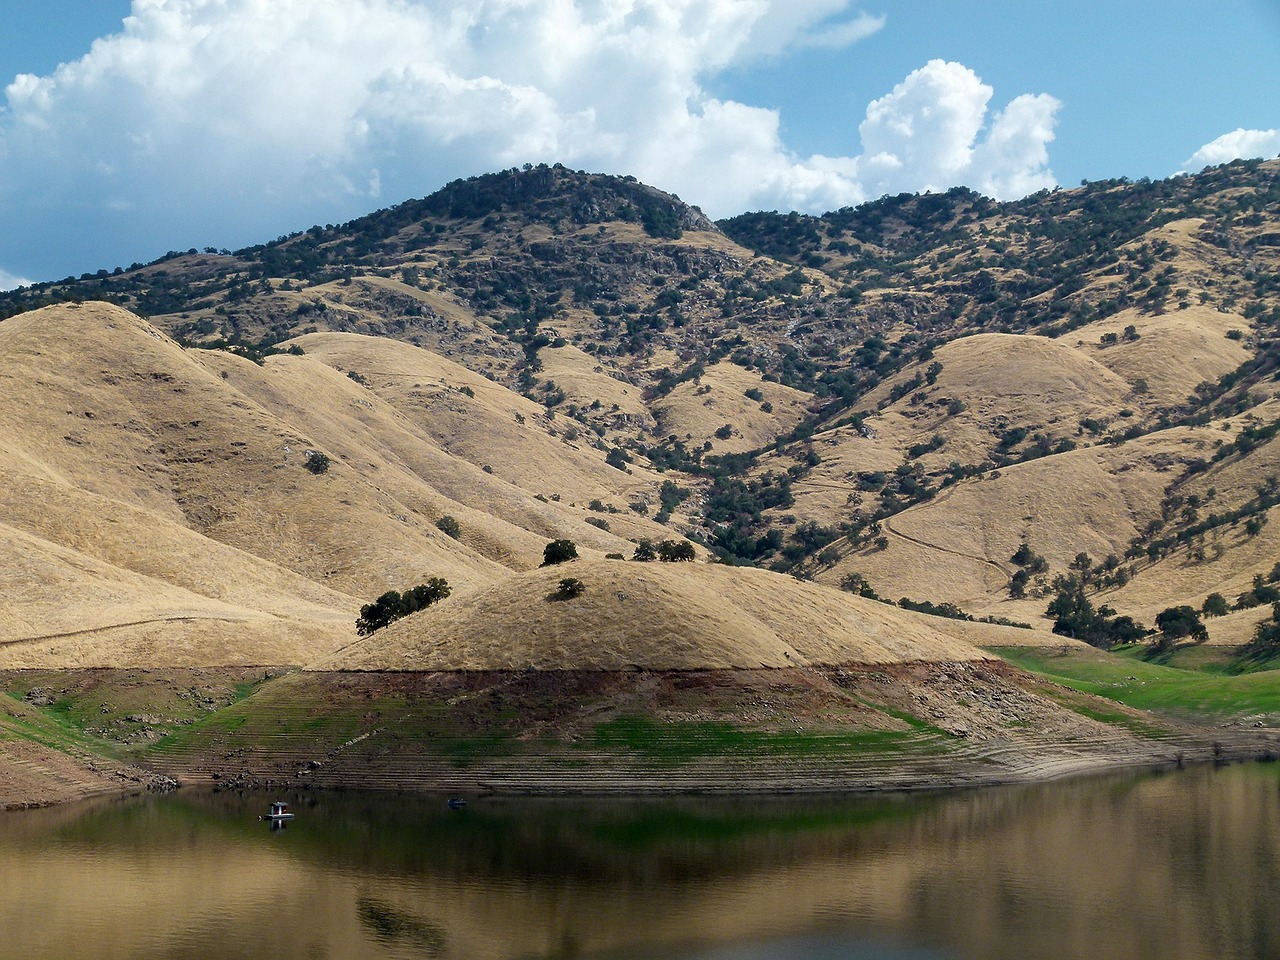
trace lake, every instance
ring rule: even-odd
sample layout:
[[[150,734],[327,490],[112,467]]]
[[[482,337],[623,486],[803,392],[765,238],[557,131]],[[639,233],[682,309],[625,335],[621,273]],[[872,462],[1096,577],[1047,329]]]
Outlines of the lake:
[[[0,815],[0,953],[8,960],[39,958],[207,960],[322,958],[590,958],[603,960],[949,960],[953,958],[1181,960],[1280,957],[1280,764],[1249,764],[960,793],[862,798],[686,799],[632,801],[473,799],[464,810],[450,811],[442,797],[330,792],[270,794],[189,791]],[[298,819],[279,831],[255,819],[276,798],[293,803]]]

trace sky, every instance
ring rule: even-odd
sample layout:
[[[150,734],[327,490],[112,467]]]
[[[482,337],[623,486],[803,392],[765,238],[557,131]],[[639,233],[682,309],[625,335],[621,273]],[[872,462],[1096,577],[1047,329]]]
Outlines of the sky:
[[[151,260],[171,249],[241,247],[429,194],[450,180],[539,161],[637,177],[700,206],[715,219],[761,208],[818,213],[896,193],[967,186],[998,199],[1109,177],[1163,177],[1242,157],[1280,156],[1280,0],[694,0],[0,0],[0,289]]]

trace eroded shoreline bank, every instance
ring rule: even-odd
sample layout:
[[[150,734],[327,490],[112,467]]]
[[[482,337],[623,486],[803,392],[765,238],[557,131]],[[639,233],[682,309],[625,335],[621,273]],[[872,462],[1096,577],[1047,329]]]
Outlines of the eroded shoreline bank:
[[[401,790],[466,794],[598,796],[799,794],[942,790],[1047,781],[1119,770],[1276,756],[1280,743],[1274,730],[1189,725],[1054,684],[998,660],[731,671],[289,672],[280,669],[23,672],[0,675],[9,692],[7,737],[0,740],[0,810],[188,784],[240,787]]]

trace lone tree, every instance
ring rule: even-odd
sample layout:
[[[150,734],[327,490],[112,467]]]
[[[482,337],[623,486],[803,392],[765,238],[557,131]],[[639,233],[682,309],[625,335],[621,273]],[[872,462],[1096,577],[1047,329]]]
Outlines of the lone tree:
[[[696,551],[692,543],[687,541],[663,540],[657,547],[659,560],[665,562],[687,562],[696,560]]]
[[[329,469],[331,461],[329,457],[321,451],[315,450],[309,450],[306,454],[304,465],[306,469],[316,475],[324,474]]]
[[[544,559],[541,566],[545,567],[577,559],[578,555],[574,542],[566,539],[557,539],[548,543],[544,549]]]
[[[1208,617],[1224,616],[1229,612],[1230,608],[1224,596],[1220,593],[1215,592],[1207,596],[1202,605],[1201,612],[1203,616]]]
[[[1015,571],[1010,581],[1009,592],[1010,597],[1014,599],[1021,599],[1025,598],[1027,585],[1030,580],[1030,574],[1025,568]]]
[[[409,589],[402,594],[393,590],[385,593],[372,603],[364,605],[356,622],[356,629],[359,636],[367,636],[397,620],[423,609],[449,596],[452,590],[444,578],[432,577],[425,583]]]
[[[558,586],[557,596],[562,599],[573,599],[585,592],[586,587],[582,580],[570,577],[561,579]]]
[[[1156,626],[1161,631],[1156,646],[1161,650],[1171,649],[1177,639],[1189,636],[1196,642],[1205,642],[1208,638],[1208,634],[1196,610],[1187,604],[1164,609],[1156,616]]]

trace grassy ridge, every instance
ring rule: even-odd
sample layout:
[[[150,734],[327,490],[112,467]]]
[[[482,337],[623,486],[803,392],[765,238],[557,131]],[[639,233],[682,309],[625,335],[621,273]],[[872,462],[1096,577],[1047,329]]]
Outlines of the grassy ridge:
[[[1207,657],[1204,670],[1180,668],[1090,649],[1073,648],[1064,650],[1001,647],[991,650],[1013,664],[1070,688],[1110,699],[1134,708],[1169,714],[1181,718],[1225,722],[1247,718],[1262,720],[1269,725],[1280,723],[1280,672],[1269,671],[1232,675],[1214,671],[1222,669],[1221,663]]]

